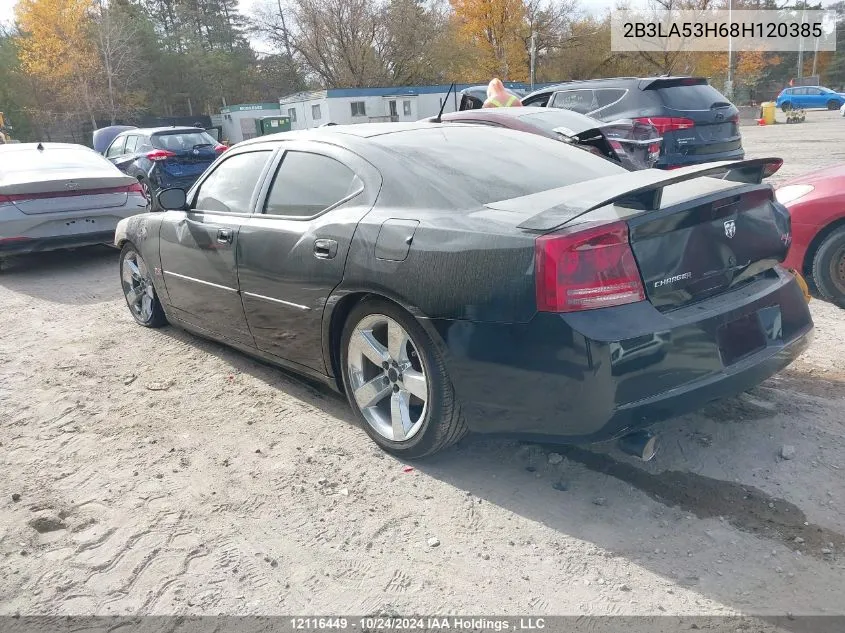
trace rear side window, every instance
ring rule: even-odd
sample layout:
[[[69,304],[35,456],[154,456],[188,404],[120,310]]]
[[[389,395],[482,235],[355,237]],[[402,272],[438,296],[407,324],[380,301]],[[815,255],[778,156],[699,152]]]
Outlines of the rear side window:
[[[205,211],[220,212],[251,213],[250,202],[262,171],[272,151],[267,150],[238,154],[231,156],[222,162],[201,184],[197,193],[194,209]]]
[[[152,136],[152,143],[155,148],[173,151],[181,151],[190,150],[202,147],[213,146],[217,144],[213,137],[203,131],[188,131],[184,132],[169,132],[156,134]]]
[[[138,136],[129,136],[127,138],[124,153],[126,154],[135,153],[136,149],[139,138]]]
[[[422,129],[379,136],[376,141],[414,164],[413,169],[424,169],[433,183],[440,182],[482,204],[518,197],[618,173],[629,173],[623,167],[564,143],[538,135],[479,126],[445,126],[441,128]]]
[[[626,90],[623,89],[607,88],[605,89],[598,89],[595,91],[596,95],[596,99],[600,108],[608,106],[620,100],[625,94]]]
[[[666,107],[675,110],[709,110],[720,105],[730,105],[728,99],[713,87],[707,84],[685,85],[660,88],[656,90]]]
[[[264,213],[272,215],[311,217],[334,205],[361,188],[362,184],[353,171],[335,159],[317,154],[294,151],[287,151],[272,183],[265,205]]]
[[[572,90],[555,93],[550,104],[551,107],[560,108],[574,111],[583,114],[590,112],[600,107],[596,98],[594,90],[580,89],[582,90]]]

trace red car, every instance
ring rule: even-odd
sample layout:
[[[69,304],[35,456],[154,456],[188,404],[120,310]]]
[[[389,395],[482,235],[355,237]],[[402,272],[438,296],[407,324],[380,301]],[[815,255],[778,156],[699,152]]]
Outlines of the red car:
[[[792,243],[784,265],[801,272],[812,280],[822,296],[841,307],[845,307],[845,164],[797,177],[780,185],[776,192],[777,199],[789,209],[792,219]]]

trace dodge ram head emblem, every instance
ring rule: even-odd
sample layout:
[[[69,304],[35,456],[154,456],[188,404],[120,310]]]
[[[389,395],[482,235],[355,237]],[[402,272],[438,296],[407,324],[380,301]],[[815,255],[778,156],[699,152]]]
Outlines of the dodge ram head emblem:
[[[729,238],[733,238],[736,233],[736,226],[734,220],[729,220],[724,222],[725,235]]]

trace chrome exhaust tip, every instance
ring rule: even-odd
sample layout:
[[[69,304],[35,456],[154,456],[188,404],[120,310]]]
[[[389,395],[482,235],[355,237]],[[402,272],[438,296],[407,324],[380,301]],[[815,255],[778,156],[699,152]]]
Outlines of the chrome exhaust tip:
[[[656,435],[646,430],[639,430],[631,433],[620,438],[618,442],[619,448],[625,453],[636,457],[646,462],[654,458],[658,449],[658,439]]]

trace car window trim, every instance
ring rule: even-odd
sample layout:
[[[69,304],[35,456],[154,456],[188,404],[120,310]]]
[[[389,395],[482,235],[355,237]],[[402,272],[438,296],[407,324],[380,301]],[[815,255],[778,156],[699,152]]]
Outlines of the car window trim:
[[[292,220],[311,221],[339,207],[364,192],[365,188],[364,179],[351,167],[346,163],[326,154],[310,149],[303,149],[282,147],[276,167],[263,194],[263,200],[254,215],[266,218],[273,218],[281,220]],[[311,216],[270,214],[266,213],[266,205],[276,176],[284,163],[284,157],[288,152],[311,153],[338,162],[350,170],[359,181],[361,185],[356,190],[328,207]]]
[[[209,168],[191,188],[188,197],[189,201],[186,213],[191,214],[220,215],[234,217],[241,217],[248,218],[253,216],[258,200],[263,189],[269,166],[275,162],[275,155],[280,149],[267,146],[249,146],[229,154],[228,152],[219,158],[220,162],[216,165],[212,164],[213,169]],[[215,171],[228,160],[240,155],[258,152],[266,152],[270,155],[259,177],[250,199],[248,207],[249,211],[242,212],[203,210],[194,208],[200,188]]]

